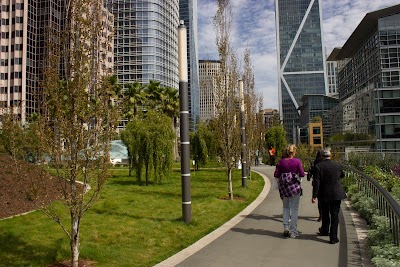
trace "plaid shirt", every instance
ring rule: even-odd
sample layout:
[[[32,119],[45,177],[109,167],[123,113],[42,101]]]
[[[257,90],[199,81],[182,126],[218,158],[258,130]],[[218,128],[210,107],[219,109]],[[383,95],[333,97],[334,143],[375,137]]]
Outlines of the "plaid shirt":
[[[279,188],[280,196],[281,198],[286,197],[291,197],[297,195],[301,192],[301,185],[295,174],[288,172],[290,173],[282,173],[280,178],[279,181]]]
[[[281,198],[286,197],[291,197],[296,195],[301,192],[301,185],[297,178],[299,176],[304,178],[305,174],[300,160],[296,158],[292,158],[290,159],[281,159],[278,163],[274,175],[277,178],[279,178],[279,190]],[[291,178],[295,175],[296,177]]]

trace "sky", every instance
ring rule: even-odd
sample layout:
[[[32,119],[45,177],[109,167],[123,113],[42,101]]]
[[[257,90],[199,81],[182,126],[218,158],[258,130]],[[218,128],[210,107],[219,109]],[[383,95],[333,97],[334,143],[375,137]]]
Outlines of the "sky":
[[[233,10],[232,45],[241,59],[246,48],[250,49],[252,64],[254,68],[255,82],[255,90],[262,95],[264,108],[279,108],[278,99],[278,86],[277,65],[275,19],[275,13],[274,0],[231,0]],[[328,55],[334,47],[342,47],[367,13],[371,12],[394,5],[399,4],[399,0],[320,0],[322,7],[322,20],[323,44]],[[198,0],[198,41],[199,59],[218,59],[217,49],[215,43],[215,33],[212,20],[217,10],[217,0]]]

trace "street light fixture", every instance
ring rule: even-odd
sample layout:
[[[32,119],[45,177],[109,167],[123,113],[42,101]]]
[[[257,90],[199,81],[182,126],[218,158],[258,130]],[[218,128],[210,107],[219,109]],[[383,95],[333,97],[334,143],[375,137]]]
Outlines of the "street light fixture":
[[[180,109],[180,133],[181,155],[181,170],[182,192],[182,212],[185,223],[190,223],[191,217],[191,205],[190,182],[190,153],[189,130],[189,121],[188,88],[188,80],[187,57],[187,30],[182,19],[178,28],[178,47],[179,87]]]

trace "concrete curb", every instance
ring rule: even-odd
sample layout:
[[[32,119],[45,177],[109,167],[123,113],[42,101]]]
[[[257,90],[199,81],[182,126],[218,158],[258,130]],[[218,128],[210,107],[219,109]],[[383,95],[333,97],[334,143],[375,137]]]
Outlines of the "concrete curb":
[[[24,213],[19,214],[4,218],[0,219],[0,221],[10,219],[12,218],[21,216],[26,215],[32,213],[39,210],[37,210],[36,208],[36,210],[32,210]]]
[[[351,202],[348,200],[344,201],[348,210],[350,214],[356,231],[359,244],[360,255],[362,262],[362,266],[365,267],[372,267],[373,265],[371,261],[371,257],[368,254],[367,236],[368,228],[365,218],[364,220],[352,206],[351,208]]]
[[[224,224],[220,227],[199,240],[190,246],[184,249],[176,254],[172,256],[160,263],[153,267],[170,267],[175,266],[201,249],[212,242],[219,237],[225,233],[251,213],[255,208],[259,206],[262,201],[266,198],[270,190],[271,186],[270,181],[265,175],[260,173],[256,171],[252,171],[263,177],[265,184],[263,189],[259,196],[248,206],[233,218]]]

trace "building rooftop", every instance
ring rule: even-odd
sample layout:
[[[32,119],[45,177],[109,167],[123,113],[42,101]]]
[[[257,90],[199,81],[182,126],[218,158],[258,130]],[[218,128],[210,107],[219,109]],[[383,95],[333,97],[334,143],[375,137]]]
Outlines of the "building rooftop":
[[[376,24],[380,18],[389,16],[394,15],[400,13],[400,4],[372,12],[366,14],[362,21],[360,23],[346,42],[342,48],[337,54],[335,58],[336,60],[340,60],[352,57],[363,43],[362,40],[367,37],[368,31],[370,31],[372,25]]]
[[[210,60],[204,59],[206,60],[199,60],[199,63],[221,63],[221,60]]]
[[[341,51],[341,47],[336,47],[336,49],[335,47],[329,56],[328,55],[327,61],[335,61],[337,60],[337,56],[340,51]]]
[[[338,97],[336,96],[327,95],[319,94],[304,94],[301,99],[299,103],[298,111],[299,110],[304,110],[305,108],[304,104],[307,102],[308,102],[308,98],[311,97],[315,96],[334,101],[338,101]]]

